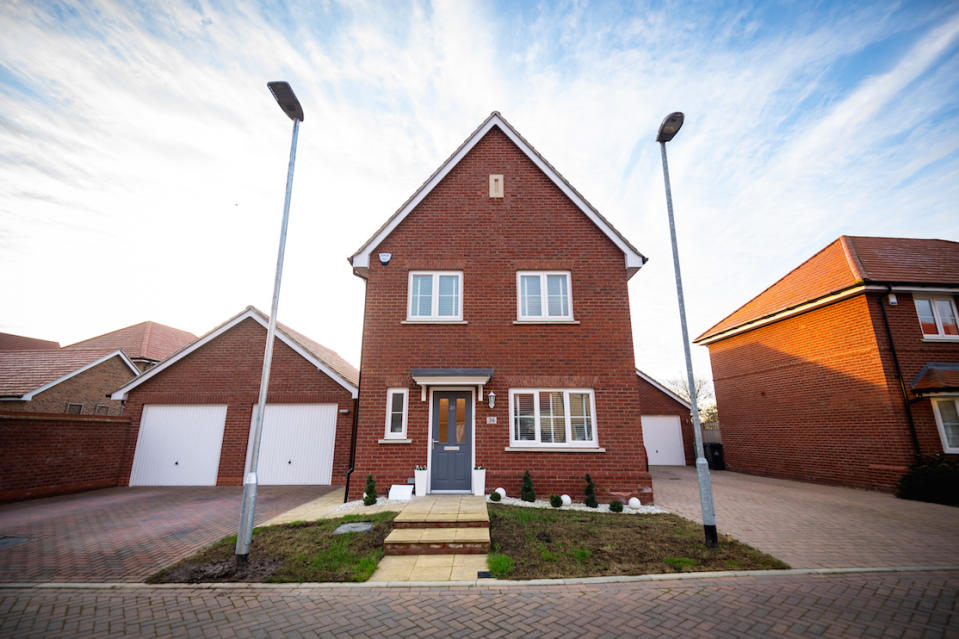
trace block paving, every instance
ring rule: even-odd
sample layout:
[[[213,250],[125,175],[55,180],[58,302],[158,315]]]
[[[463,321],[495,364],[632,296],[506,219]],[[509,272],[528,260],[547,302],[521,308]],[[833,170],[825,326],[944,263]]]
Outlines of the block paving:
[[[111,637],[130,635],[145,637],[486,637],[559,638],[650,636],[665,637],[954,637],[959,635],[959,572],[940,572],[779,575],[567,585],[509,585],[451,586],[439,588],[354,586],[330,587],[263,586],[82,588],[0,588],[0,637]]]
[[[222,486],[218,487],[122,487],[0,505],[0,536],[29,538],[31,541],[0,551],[0,582],[136,582],[206,545],[236,531],[239,520],[242,487]],[[256,515],[257,524],[310,500],[332,489],[322,486],[264,486],[259,488]]]
[[[959,508],[899,499],[888,493],[755,476],[727,471],[711,471],[717,526],[718,530],[781,559],[794,568],[959,566],[956,551],[959,547]],[[695,467],[650,467],[656,488],[656,505],[697,522],[703,522]]]

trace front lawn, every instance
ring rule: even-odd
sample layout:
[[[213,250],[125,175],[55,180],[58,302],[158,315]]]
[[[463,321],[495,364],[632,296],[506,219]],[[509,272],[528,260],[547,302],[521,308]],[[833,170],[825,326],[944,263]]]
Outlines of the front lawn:
[[[721,538],[719,547],[710,550],[704,546],[702,525],[672,514],[634,515],[516,507],[489,503],[492,549],[488,560],[493,577],[507,579],[561,578],[701,571],[782,569],[790,567],[773,557],[735,540]]]
[[[391,530],[395,512],[379,512],[310,522],[300,522],[254,529],[249,562],[245,567],[238,569],[235,560],[236,535],[227,537],[199,551],[190,557],[149,577],[147,583],[254,582],[365,582],[375,570],[384,553],[383,546],[384,540]],[[343,522],[372,521],[374,526],[369,532],[333,535],[332,531]]]

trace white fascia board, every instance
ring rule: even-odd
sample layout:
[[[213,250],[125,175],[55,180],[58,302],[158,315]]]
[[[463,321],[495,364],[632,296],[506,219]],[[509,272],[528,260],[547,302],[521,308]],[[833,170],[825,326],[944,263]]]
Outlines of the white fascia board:
[[[453,386],[457,385],[470,386],[483,385],[487,384],[490,378],[489,376],[427,376],[414,376],[413,379],[416,384],[423,386],[429,386],[446,385]]]
[[[636,369],[637,376],[644,380],[674,400],[691,410],[691,404],[687,401],[683,399],[674,392],[640,370]]]
[[[31,401],[34,396],[73,377],[82,373],[116,356],[120,357],[122,362],[128,366],[133,371],[136,376],[140,374],[139,370],[121,350],[118,349],[66,375],[37,388],[21,396],[21,401]]]
[[[539,156],[498,114],[494,114],[459,150],[415,195],[386,226],[360,249],[352,258],[353,269],[364,269],[369,267],[371,253],[439,183],[495,125],[549,178],[625,255],[625,268],[631,275],[644,265],[644,258],[627,244],[623,240],[580,196],[547,164]]]
[[[217,330],[210,333],[148,371],[118,390],[111,394],[111,399],[126,400],[129,391],[182,359],[236,326],[247,318],[252,318],[265,328],[268,328],[268,322],[257,312],[253,309],[248,309],[226,323]],[[350,392],[352,397],[356,398],[358,394],[358,388],[347,381],[311,353],[307,351],[277,327],[276,336],[288,346]]]
[[[901,292],[936,293],[942,293],[955,294],[959,293],[959,287],[944,287],[940,286],[936,287],[925,287],[918,285],[912,286],[892,286],[892,292]]]

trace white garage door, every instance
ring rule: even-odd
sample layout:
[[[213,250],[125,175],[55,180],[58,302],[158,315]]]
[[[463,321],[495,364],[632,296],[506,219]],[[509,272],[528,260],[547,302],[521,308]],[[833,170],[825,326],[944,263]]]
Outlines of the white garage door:
[[[647,452],[649,465],[685,465],[685,459],[680,420],[680,416],[649,416],[645,415],[641,417],[644,444]]]
[[[131,476],[130,485],[215,485],[217,477],[227,407],[223,405],[146,405],[143,410]]]
[[[257,480],[260,485],[327,485],[331,483],[336,424],[338,409],[337,404],[273,404],[266,407],[258,464]],[[251,452],[248,446],[246,465],[248,469]],[[256,410],[255,405],[251,422],[255,422]]]

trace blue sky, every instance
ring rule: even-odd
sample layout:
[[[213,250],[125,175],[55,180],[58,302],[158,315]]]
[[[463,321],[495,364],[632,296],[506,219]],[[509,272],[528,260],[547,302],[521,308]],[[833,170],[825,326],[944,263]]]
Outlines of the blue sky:
[[[203,333],[249,304],[269,309],[290,130],[264,85],[272,79],[290,80],[304,106],[280,319],[359,363],[364,284],[352,275],[346,260],[493,109],[500,112],[651,261],[629,283],[637,365],[663,380],[680,376],[683,366],[656,129],[666,113],[683,110],[687,124],[668,148],[691,333],[699,334],[840,234],[959,238],[959,3],[855,3],[323,2],[54,3],[13,1],[0,5],[0,263],[0,284],[7,295],[0,330],[68,343],[148,319]],[[694,347],[697,373],[709,375],[707,349]]]

